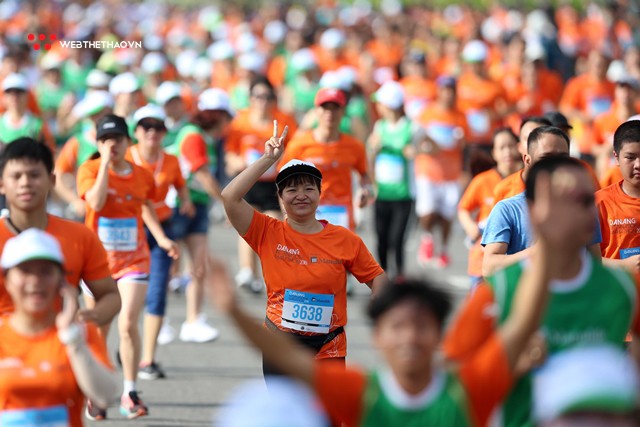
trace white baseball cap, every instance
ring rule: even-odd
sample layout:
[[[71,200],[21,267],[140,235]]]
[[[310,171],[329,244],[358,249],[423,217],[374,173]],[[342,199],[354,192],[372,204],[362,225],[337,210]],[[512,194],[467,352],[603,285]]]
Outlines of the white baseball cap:
[[[220,110],[225,111],[232,116],[235,116],[235,111],[232,109],[230,99],[228,95],[224,90],[217,88],[209,88],[202,92],[198,98],[198,108],[200,111],[209,110]]]
[[[116,75],[110,82],[109,85],[109,91],[113,96],[123,93],[132,93],[140,89],[140,85],[138,80],[134,74],[130,72],[127,72]]]
[[[283,377],[272,377],[267,380],[268,387],[263,380],[253,380],[242,385],[233,392],[226,405],[224,405],[217,417],[216,424],[222,427],[281,427],[285,426],[306,427],[320,427],[329,425],[326,415],[322,411],[321,406],[314,395],[307,386],[297,381]],[[295,401],[295,405],[290,403]]]
[[[319,83],[320,88],[328,88],[339,89],[347,92],[351,90],[351,86],[344,77],[339,74],[338,71],[326,71],[321,77]]]
[[[262,73],[266,65],[266,61],[265,56],[261,54],[256,52],[249,52],[241,55],[238,59],[238,67],[245,70],[251,71],[255,73]]]
[[[98,69],[92,69],[88,74],[86,80],[86,85],[91,88],[107,88],[111,79],[109,75],[103,71]]]
[[[146,54],[141,63],[141,67],[142,71],[146,74],[152,74],[160,72],[165,68],[167,64],[167,60],[164,55],[158,52],[150,52]]]
[[[234,49],[231,43],[226,40],[221,40],[211,44],[207,49],[207,55],[214,61],[220,61],[232,58],[234,55]]]
[[[0,261],[0,265],[5,271],[25,262],[35,260],[46,260],[54,262],[62,266],[64,263],[64,257],[59,243],[56,238],[42,230],[35,228],[30,228],[9,239],[5,244]]]
[[[164,123],[166,116],[164,109],[160,106],[153,104],[147,104],[136,111],[133,116],[133,123],[138,124],[142,120],[148,118],[152,118],[160,121]]]
[[[61,57],[54,53],[48,53],[43,56],[41,60],[39,65],[42,70],[48,70],[59,69],[62,65],[63,61]]]
[[[244,32],[240,34],[236,40],[236,47],[239,52],[243,53],[247,53],[255,51],[258,45],[258,42],[256,38],[252,33],[248,32]]]
[[[334,28],[330,28],[323,33],[320,39],[320,44],[323,49],[329,49],[327,50],[337,49],[341,47],[345,44],[346,39],[343,33],[339,30]]]
[[[12,73],[5,77],[2,83],[2,91],[6,91],[10,89],[16,89],[24,91],[28,90],[28,84],[26,78],[21,74],[16,73]]]
[[[633,362],[625,352],[610,346],[597,346],[595,347],[580,347],[563,351],[551,357],[534,376],[533,385],[535,418],[540,421],[549,421],[566,414],[585,411],[603,413],[627,413],[638,408],[639,389],[638,372]]]
[[[174,98],[181,96],[181,87],[178,83],[171,81],[165,81],[159,85],[156,91],[155,99],[158,104],[163,106],[169,101]]]
[[[395,81],[387,81],[375,92],[374,96],[374,100],[379,103],[389,108],[394,110],[398,109],[403,106],[404,102],[404,91],[402,85]]]
[[[198,53],[194,50],[189,49],[181,51],[176,57],[175,60],[175,65],[178,72],[181,77],[188,77],[192,76],[193,66],[195,62],[198,57]]]
[[[284,39],[287,33],[288,29],[285,23],[278,20],[269,22],[265,27],[263,32],[263,36],[265,40],[274,45],[281,43]]]
[[[316,59],[314,53],[310,50],[312,49],[304,48],[297,51],[292,55],[291,60],[291,65],[297,72],[312,70],[318,67]]]
[[[486,60],[488,56],[489,51],[487,45],[483,42],[479,40],[470,40],[465,46],[462,52],[462,57],[465,62],[482,62]]]
[[[192,76],[196,79],[208,79],[211,77],[213,70],[213,65],[210,59],[206,57],[199,57],[194,61],[193,65]]]
[[[113,107],[114,104],[112,95],[106,91],[95,90],[87,93],[85,97],[74,106],[71,112],[73,116],[80,118],[85,118],[98,113],[104,109],[109,107]]]

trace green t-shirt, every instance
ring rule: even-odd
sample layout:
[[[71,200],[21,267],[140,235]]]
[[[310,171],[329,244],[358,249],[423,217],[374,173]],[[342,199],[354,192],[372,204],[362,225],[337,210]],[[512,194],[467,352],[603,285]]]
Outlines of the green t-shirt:
[[[384,389],[382,382],[382,374],[375,371],[369,375],[363,403],[363,412],[360,427],[423,427],[428,426],[441,427],[472,427],[469,414],[470,406],[466,392],[460,380],[455,374],[442,372],[434,374],[430,387],[433,392],[422,406],[409,409],[399,407],[391,401]]]
[[[42,136],[43,121],[29,113],[26,113],[17,127],[10,125],[6,114],[3,114],[0,118],[0,142],[5,143],[9,143],[19,138],[28,137],[38,140],[40,140]]]
[[[402,151],[414,142],[414,136],[417,132],[417,126],[405,117],[404,117],[394,124],[382,119],[375,123],[374,132],[380,139],[381,148],[375,159],[375,175],[378,195],[377,199],[383,201],[411,200],[411,182],[410,163]]]
[[[299,76],[295,76],[289,86],[293,92],[294,102],[294,109],[296,113],[305,113],[313,109],[316,93],[318,92],[319,86],[316,82],[309,81],[303,77]]]
[[[583,259],[583,266],[577,278],[572,281],[552,284],[549,301],[541,326],[541,331],[545,337],[548,354],[551,355],[567,349],[583,345],[610,344],[623,349],[626,335],[630,328],[636,308],[636,289],[632,278],[625,271],[605,267],[585,252]],[[532,375],[528,374],[519,379],[502,406],[500,417],[503,426],[511,427],[534,426],[531,419],[532,399]],[[517,285],[523,271],[523,263],[517,263],[488,278],[498,310],[498,317],[500,324],[505,321],[511,309]]]
[[[76,162],[77,169],[78,168],[93,156],[97,151],[97,143],[93,136],[93,123],[88,120],[82,122],[81,129],[76,133],[74,135],[78,142],[78,150]]]

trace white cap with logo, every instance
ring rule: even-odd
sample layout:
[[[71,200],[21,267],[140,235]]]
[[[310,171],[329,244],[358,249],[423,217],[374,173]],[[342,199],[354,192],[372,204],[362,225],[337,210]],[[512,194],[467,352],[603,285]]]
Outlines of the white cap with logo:
[[[404,103],[404,92],[403,88],[401,84],[395,81],[387,81],[375,92],[374,96],[374,100],[379,103],[391,109],[395,110],[400,108]]]
[[[60,245],[56,238],[42,230],[35,228],[30,228],[13,237],[6,242],[0,260],[0,265],[5,271],[25,262],[35,260],[48,260],[63,265],[64,259]]]

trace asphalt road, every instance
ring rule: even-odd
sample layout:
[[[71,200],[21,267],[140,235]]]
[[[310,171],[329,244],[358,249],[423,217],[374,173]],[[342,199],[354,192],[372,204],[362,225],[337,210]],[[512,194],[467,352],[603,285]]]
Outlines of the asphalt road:
[[[228,320],[207,306],[205,310],[211,323],[221,330],[220,337],[212,343],[200,344],[184,343],[178,340],[159,348],[157,358],[168,375],[166,379],[151,381],[139,380],[138,386],[141,396],[150,409],[149,416],[130,421],[121,417],[116,407],[109,408],[108,419],[99,423],[86,421],[86,425],[120,426],[126,423],[149,427],[164,426],[213,426],[215,415],[233,389],[246,380],[262,377],[260,355],[250,348]],[[466,270],[467,251],[463,244],[463,231],[455,226],[450,247],[451,265],[446,269],[421,268],[417,264],[418,231],[414,227],[410,229],[406,246],[408,273],[414,276],[430,275],[440,282],[460,299],[468,289],[468,280],[465,274]],[[349,300],[347,333],[349,338],[347,363],[355,363],[365,366],[374,366],[378,361],[370,344],[370,331],[363,311],[369,295],[368,287],[360,285]],[[216,223],[210,233],[210,246],[214,254],[226,260],[232,274],[237,270],[237,233],[225,223]],[[169,298],[168,313],[172,325],[178,330],[185,317],[184,308],[184,295],[172,293]],[[263,318],[265,310],[265,295],[255,295],[241,291],[242,303],[259,318]],[[375,239],[371,219],[371,212],[367,212],[359,231],[371,251],[375,254]],[[109,348],[112,355],[117,345],[117,329],[113,326],[109,339]]]

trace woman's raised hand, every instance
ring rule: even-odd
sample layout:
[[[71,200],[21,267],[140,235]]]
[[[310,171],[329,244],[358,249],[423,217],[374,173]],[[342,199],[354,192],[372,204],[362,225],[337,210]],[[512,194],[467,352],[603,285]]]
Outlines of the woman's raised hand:
[[[278,136],[279,126],[277,120],[273,120],[273,135],[265,144],[265,156],[270,159],[278,160],[284,152],[284,142],[288,133],[288,126],[285,126],[284,130],[280,136]]]

